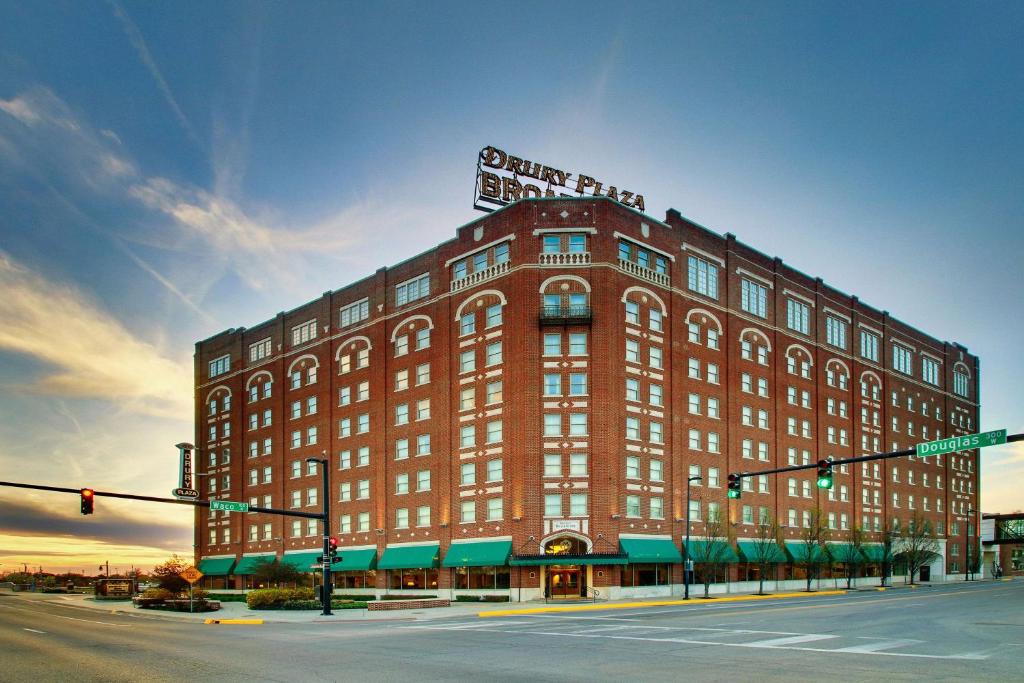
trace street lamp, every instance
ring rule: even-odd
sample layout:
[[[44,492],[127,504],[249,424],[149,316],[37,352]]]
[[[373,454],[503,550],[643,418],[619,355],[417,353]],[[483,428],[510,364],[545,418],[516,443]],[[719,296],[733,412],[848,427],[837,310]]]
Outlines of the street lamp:
[[[329,480],[329,462],[326,458],[306,457],[306,463],[319,463],[322,471],[322,514],[323,532],[322,561],[323,583],[321,590],[322,615],[327,616],[332,615],[331,608],[331,601],[333,590],[331,572],[330,517],[329,506],[330,485]]]
[[[686,495],[686,510],[685,525],[686,523],[684,550],[684,599],[689,599],[690,572],[692,564],[690,558],[689,548],[690,536],[690,501],[691,483],[702,480],[702,476],[693,476],[687,478]]]
[[[964,543],[966,560],[965,571],[965,581],[971,581],[971,559],[969,530],[970,532],[971,519],[976,511],[970,506],[967,511],[967,516],[965,522],[965,545]]]

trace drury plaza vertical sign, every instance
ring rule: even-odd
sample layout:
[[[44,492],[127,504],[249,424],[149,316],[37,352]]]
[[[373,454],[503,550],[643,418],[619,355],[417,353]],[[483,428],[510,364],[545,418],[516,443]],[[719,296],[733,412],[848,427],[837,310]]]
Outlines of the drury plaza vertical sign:
[[[558,168],[511,155],[492,146],[481,149],[478,159],[474,206],[478,210],[489,212],[495,209],[490,205],[503,206],[520,199],[534,197],[580,197],[585,196],[606,197],[643,212],[645,208],[643,195],[632,191],[622,190],[582,173],[575,174]]]

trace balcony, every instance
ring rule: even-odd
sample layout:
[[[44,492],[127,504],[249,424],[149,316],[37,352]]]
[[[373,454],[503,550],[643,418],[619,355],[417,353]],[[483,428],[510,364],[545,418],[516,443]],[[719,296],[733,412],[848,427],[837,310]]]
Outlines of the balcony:
[[[471,273],[461,278],[452,281],[450,287],[453,292],[477,285],[505,274],[511,270],[511,265],[509,261],[505,260],[494,264],[482,270]]]
[[[582,324],[590,324],[592,320],[592,311],[590,306],[542,306],[540,310],[539,321],[541,326],[575,325]]]
[[[640,265],[632,261],[620,259],[618,262],[619,269],[623,271],[664,287],[670,287],[670,279],[668,274],[658,272]]]
[[[539,264],[550,266],[582,266],[591,264],[591,256],[590,252],[550,252],[548,253],[541,253],[539,257]]]

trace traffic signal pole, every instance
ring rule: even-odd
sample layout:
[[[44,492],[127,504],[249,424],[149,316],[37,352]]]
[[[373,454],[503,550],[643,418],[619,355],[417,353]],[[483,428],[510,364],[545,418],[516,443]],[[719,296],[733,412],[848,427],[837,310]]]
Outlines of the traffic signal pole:
[[[321,591],[322,616],[332,616],[331,603],[333,591],[331,566],[332,560],[330,526],[330,495],[329,462],[326,458],[306,458],[306,462],[318,462],[322,471],[322,513],[318,516],[322,519],[323,529],[323,541],[321,562],[323,583]]]

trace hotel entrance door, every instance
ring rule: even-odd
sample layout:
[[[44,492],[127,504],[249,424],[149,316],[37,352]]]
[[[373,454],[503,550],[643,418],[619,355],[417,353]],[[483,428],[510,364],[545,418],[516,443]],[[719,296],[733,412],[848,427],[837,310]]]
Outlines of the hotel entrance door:
[[[582,597],[584,593],[585,575],[581,567],[576,566],[562,567],[553,566],[548,569],[547,576],[547,594],[549,598],[556,599]]]

